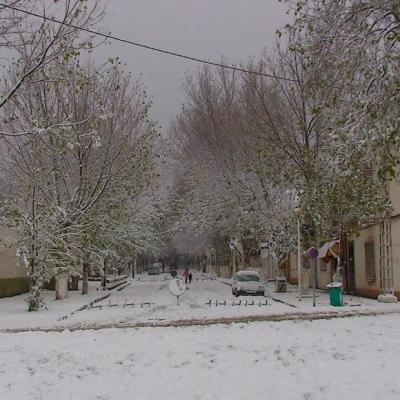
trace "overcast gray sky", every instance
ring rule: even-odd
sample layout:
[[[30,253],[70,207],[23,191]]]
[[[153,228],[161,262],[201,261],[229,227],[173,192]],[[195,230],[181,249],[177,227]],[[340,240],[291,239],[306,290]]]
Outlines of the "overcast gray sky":
[[[223,55],[230,64],[245,62],[249,56],[259,56],[265,48],[270,50],[275,40],[276,29],[283,26],[288,20],[284,5],[276,0],[110,0],[107,7],[107,13],[104,24],[114,35],[168,50],[182,53],[199,58],[203,58],[218,62]],[[98,50],[100,57],[118,56],[127,63],[127,68],[136,76],[142,72],[142,79],[154,103],[152,117],[160,123],[164,130],[168,127],[168,123],[179,111],[184,98],[181,86],[182,80],[187,72],[195,72],[198,67],[197,63],[175,58],[171,56],[154,53],[149,51],[120,43],[114,42]]]

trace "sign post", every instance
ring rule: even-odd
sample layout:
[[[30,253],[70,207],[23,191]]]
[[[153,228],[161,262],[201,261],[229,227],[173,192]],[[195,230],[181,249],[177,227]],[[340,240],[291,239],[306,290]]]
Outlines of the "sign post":
[[[317,248],[315,247],[310,247],[312,248],[308,249],[308,254],[311,259],[312,265],[312,270],[313,290],[313,307],[316,307],[316,282],[317,274],[316,276],[317,269],[316,267],[318,255],[319,253]]]

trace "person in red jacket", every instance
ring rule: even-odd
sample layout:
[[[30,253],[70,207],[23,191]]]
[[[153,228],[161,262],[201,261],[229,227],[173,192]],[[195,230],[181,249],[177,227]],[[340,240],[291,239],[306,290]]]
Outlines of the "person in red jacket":
[[[185,279],[185,283],[186,285],[189,281],[190,272],[188,268],[185,268],[184,273],[183,271],[183,276]]]

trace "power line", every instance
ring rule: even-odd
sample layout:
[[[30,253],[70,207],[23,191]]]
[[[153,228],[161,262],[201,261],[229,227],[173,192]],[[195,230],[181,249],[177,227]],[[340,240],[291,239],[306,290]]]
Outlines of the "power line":
[[[300,82],[297,80],[276,75],[254,71],[239,67],[231,66],[194,57],[175,52],[154,47],[141,43],[136,42],[109,34],[104,33],[75,25],[67,22],[52,18],[29,11],[18,8],[17,7],[1,3],[0,6],[35,17],[65,26],[108,39],[120,42],[142,48],[152,51],[200,63],[217,67],[254,75],[261,76],[282,80],[296,82]]]

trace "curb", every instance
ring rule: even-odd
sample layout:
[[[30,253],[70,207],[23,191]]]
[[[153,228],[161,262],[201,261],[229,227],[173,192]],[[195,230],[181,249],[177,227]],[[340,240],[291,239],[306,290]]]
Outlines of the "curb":
[[[48,332],[59,332],[68,331],[72,332],[82,330],[122,329],[153,328],[185,327],[192,326],[228,325],[239,323],[268,322],[300,321],[326,320],[343,318],[362,317],[400,314],[400,310],[375,311],[367,310],[365,311],[332,312],[310,313],[293,313],[264,315],[227,318],[205,319],[192,319],[172,321],[156,322],[130,322],[126,323],[122,322],[99,324],[75,325],[56,326],[49,328],[27,328],[5,329],[0,330],[0,333]]]

